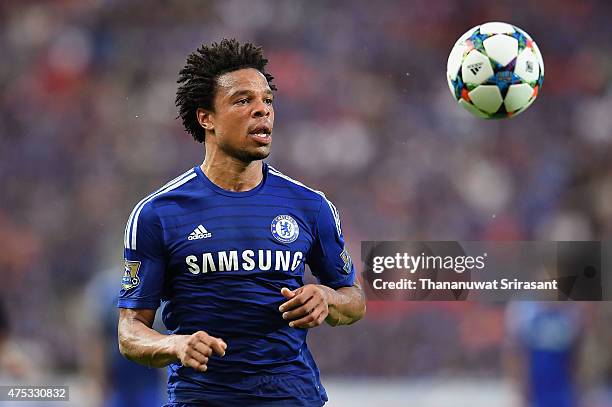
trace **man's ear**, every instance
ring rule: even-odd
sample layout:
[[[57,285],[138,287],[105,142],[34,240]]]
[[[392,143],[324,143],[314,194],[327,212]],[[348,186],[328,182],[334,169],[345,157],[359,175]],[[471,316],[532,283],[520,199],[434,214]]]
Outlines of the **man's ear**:
[[[212,112],[202,108],[197,108],[196,113],[197,119],[201,127],[202,126],[205,130],[206,131],[214,131],[214,121],[212,116]]]

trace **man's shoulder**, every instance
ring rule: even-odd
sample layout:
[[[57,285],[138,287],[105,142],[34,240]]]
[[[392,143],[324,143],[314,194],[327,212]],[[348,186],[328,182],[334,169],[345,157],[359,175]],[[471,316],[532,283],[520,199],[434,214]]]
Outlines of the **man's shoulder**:
[[[325,194],[321,191],[306,185],[300,181],[293,178],[273,167],[268,164],[268,172],[269,182],[272,187],[279,187],[291,194],[315,201],[320,202],[325,199]]]
[[[340,221],[338,211],[335,206],[326,196],[323,192],[312,188],[290,177],[271,166],[268,166],[268,173],[272,184],[282,187],[294,195],[310,201],[317,206],[317,212],[327,213],[329,219],[332,219],[337,229],[339,235],[341,234]],[[327,208],[327,210],[323,210],[320,208]]]
[[[141,199],[134,208],[134,210],[153,210],[160,203],[169,200],[175,200],[180,196],[193,191],[192,185],[194,180],[198,177],[193,167],[172,180],[167,182]]]
[[[138,201],[130,213],[126,226],[124,240],[124,246],[127,248],[134,248],[139,225],[147,224],[148,225],[161,224],[161,219],[172,206],[166,204],[169,202],[175,203],[183,196],[188,199],[193,189],[191,185],[198,175],[193,168],[168,182]]]

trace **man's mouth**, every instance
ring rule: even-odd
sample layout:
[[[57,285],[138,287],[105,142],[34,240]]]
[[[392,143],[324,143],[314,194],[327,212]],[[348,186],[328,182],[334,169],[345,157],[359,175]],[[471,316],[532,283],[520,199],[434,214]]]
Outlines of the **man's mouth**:
[[[249,135],[253,137],[257,141],[263,144],[267,144],[270,143],[272,128],[266,125],[259,125],[254,127],[249,130]]]

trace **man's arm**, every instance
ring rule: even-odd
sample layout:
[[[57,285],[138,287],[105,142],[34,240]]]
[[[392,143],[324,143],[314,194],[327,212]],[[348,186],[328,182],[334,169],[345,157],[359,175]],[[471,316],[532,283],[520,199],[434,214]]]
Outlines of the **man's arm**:
[[[297,328],[310,328],[318,326],[325,321],[332,326],[353,324],[364,316],[366,307],[364,295],[360,285],[356,281],[353,286],[334,289],[324,285],[309,284],[292,291],[286,288],[281,289],[281,293],[288,300],[279,307],[284,319],[289,320],[289,326]]]
[[[183,366],[191,367],[202,372],[206,372],[208,359],[213,354],[220,356],[224,356],[227,346],[223,340],[209,335],[203,331],[199,331],[191,335],[163,335],[151,328],[155,317],[155,311],[147,309],[134,309],[120,308],[118,329],[119,349],[122,355],[128,359],[149,367],[163,367],[173,362],[180,361]]]
[[[330,326],[349,325],[361,319],[365,315],[366,307],[364,292],[356,281],[352,287],[342,287],[335,290],[326,286],[320,286],[327,291],[330,299],[328,302],[329,313],[325,320]]]
[[[308,284],[292,291],[287,288],[281,288],[281,294],[288,300],[279,307],[284,319],[288,320],[291,327],[302,328],[310,328],[320,325],[324,320],[331,326],[352,324],[362,318],[365,313],[365,301],[363,292],[355,277],[356,272],[350,256],[345,247],[344,238],[341,231],[339,215],[334,205],[322,195],[321,205],[314,227],[315,239],[306,260],[313,275],[318,279],[321,284]]]

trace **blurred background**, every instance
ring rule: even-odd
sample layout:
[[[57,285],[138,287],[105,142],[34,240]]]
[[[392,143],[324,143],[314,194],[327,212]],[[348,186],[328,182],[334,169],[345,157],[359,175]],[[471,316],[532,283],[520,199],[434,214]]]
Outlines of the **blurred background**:
[[[122,235],[131,209],[144,195],[203,160],[203,151],[181,127],[174,104],[177,75],[187,55],[204,42],[230,37],[263,45],[277,86],[274,148],[269,162],[310,186],[323,190],[339,209],[348,247],[358,265],[361,240],[609,240],[612,226],[612,3],[604,0],[485,1],[477,0],[356,1],[238,0],[210,1],[130,1],[108,0],[56,1],[2,0],[0,8],[0,204],[0,384],[70,384],[72,406],[138,406],[130,397],[147,394],[152,406],[165,395],[164,370],[142,370],[122,360],[117,350],[115,300],[123,274]],[[540,406],[612,406],[612,307],[608,303],[572,304],[515,304],[369,302],[366,319],[351,327],[313,329],[308,338],[330,396],[330,406],[411,405],[429,407],[526,406],[527,395],[556,393],[559,399]],[[446,59],[455,40],[472,26],[488,21],[505,21],[521,27],[534,38],[542,52],[546,69],[542,94],[529,111],[504,122],[476,120],[454,103],[445,81]]]

